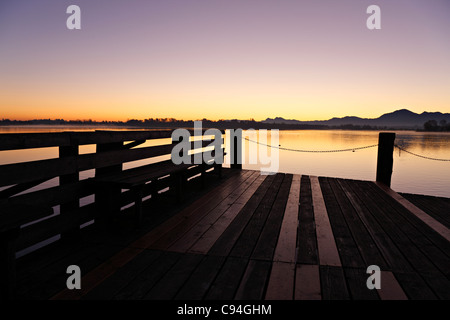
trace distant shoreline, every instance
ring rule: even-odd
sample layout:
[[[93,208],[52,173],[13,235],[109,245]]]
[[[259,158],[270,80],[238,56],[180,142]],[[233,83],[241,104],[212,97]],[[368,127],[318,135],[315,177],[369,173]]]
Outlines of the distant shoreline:
[[[38,127],[42,128],[47,127],[62,127],[85,128],[89,127],[96,128],[103,128],[107,127],[121,129],[163,129],[186,128],[193,128],[195,121],[185,121],[181,120],[171,121],[158,121],[148,122],[136,120],[130,120],[126,122],[103,121],[101,122],[94,121],[50,120],[28,120],[24,121],[18,120],[0,120],[0,128],[5,127]],[[266,123],[249,120],[224,120],[214,121],[203,119],[202,122],[203,128],[234,129],[263,129],[294,130],[346,130],[369,131],[391,130],[402,131],[426,131],[422,129],[410,127],[394,127],[384,126],[354,125],[350,124],[333,126],[329,125],[293,124]]]
[[[232,129],[241,129],[245,130],[252,129],[258,130],[259,129],[276,129],[284,131],[291,130],[342,130],[365,131],[378,131],[382,130],[389,131],[406,131],[429,132],[434,132],[421,129],[409,128],[372,127],[365,127],[349,125],[337,126],[318,126],[310,125],[312,126],[304,125],[297,126],[285,125],[273,125],[269,124],[255,125],[243,125],[239,126],[203,126],[203,128]],[[143,130],[147,129],[149,130],[187,128],[193,128],[193,126],[188,126],[171,125],[163,126],[165,125],[157,126],[142,126],[103,124],[0,124],[0,128],[17,128],[24,127],[33,128],[31,127],[44,128],[48,127],[53,128],[64,127],[69,129],[72,128],[90,128],[94,130],[98,128],[106,129],[109,128],[113,129],[130,130],[136,129]]]
[[[112,127],[124,129],[161,129],[184,128],[194,128],[194,121],[202,121],[202,128],[233,129],[256,129],[301,130],[360,130],[375,131],[386,130],[432,132],[443,132],[450,131],[450,113],[432,112],[425,112],[418,114],[405,109],[401,109],[393,112],[384,114],[377,118],[368,119],[352,116],[348,116],[341,118],[333,118],[326,120],[302,121],[277,117],[273,119],[269,118],[261,121],[257,121],[252,118],[244,120],[236,119],[230,119],[210,120],[205,118],[193,120],[181,120],[173,118],[148,118],[143,120],[135,119],[130,119],[126,121],[98,121],[90,119],[81,120],[49,119],[13,120],[4,118],[0,120],[0,127],[5,126],[24,126],[37,125],[42,126],[46,125],[55,126],[59,125],[85,127],[85,126],[96,127]]]

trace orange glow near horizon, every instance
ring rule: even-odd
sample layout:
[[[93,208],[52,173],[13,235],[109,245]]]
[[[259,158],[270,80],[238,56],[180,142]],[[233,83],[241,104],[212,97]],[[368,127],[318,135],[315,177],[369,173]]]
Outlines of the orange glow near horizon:
[[[202,99],[196,99],[195,94],[178,95],[156,96],[149,98],[142,98],[132,95],[124,95],[112,100],[104,99],[100,96],[78,97],[68,98],[64,96],[53,95],[38,97],[15,96],[7,97],[0,102],[1,117],[6,119],[17,120],[51,119],[109,121],[126,121],[130,119],[165,118],[174,118],[178,120],[195,120],[205,118],[210,120],[229,119],[238,119],[245,120],[253,118],[257,121],[278,117],[305,121],[316,120],[327,120],[333,117],[356,116],[363,118],[376,118],[386,113],[405,108],[417,113],[439,111],[448,112],[448,103],[444,100],[439,102],[436,96],[434,102],[426,101],[420,101],[420,97],[413,96],[394,99],[386,99],[371,97],[361,106],[362,97],[355,96],[341,97],[339,93],[332,95],[327,99],[319,99],[313,96],[307,96],[297,97],[293,94],[280,94],[274,91],[251,95],[246,95],[241,92],[231,93],[229,97],[219,94],[204,94]],[[411,104],[403,104],[407,100]]]

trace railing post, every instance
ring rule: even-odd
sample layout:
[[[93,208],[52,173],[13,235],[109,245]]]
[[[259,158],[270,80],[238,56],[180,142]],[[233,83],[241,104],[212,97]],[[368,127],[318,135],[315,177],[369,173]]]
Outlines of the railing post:
[[[95,193],[95,200],[97,208],[96,223],[104,227],[110,224],[115,216],[120,212],[120,206],[121,188],[112,186],[109,186]],[[123,142],[114,142],[110,143],[96,144],[96,152],[100,153],[108,151],[117,150],[123,148]],[[110,174],[122,171],[122,164],[121,164],[95,169],[95,177]]]
[[[394,149],[395,133],[379,132],[379,137],[377,163],[376,181],[380,182],[389,187],[390,187],[393,168],[393,153]]]
[[[80,226],[78,216],[74,216],[77,214],[76,210],[80,207],[79,203],[79,199],[72,201],[68,203],[64,203],[60,205],[60,214],[65,215],[64,220],[71,222],[69,229],[65,232],[61,234],[62,239],[71,239],[79,237]],[[79,145],[71,145],[67,146],[59,146],[59,158],[68,157],[77,157],[79,153]],[[75,168],[75,173],[60,176],[59,178],[61,187],[63,185],[75,183],[79,181],[79,174]]]
[[[19,227],[5,232],[0,233],[0,300],[11,300],[15,299],[16,291],[16,262],[15,255],[16,251],[15,242],[19,235]]]
[[[231,135],[230,148],[231,155],[230,156],[231,165],[229,166],[234,169],[238,169],[241,170],[242,168],[242,130],[238,129],[239,130],[235,130]]]
[[[224,159],[224,151],[222,148],[222,146],[220,146],[220,149],[218,150],[215,149],[214,152],[214,158],[216,158],[217,154],[221,154],[220,163],[215,163],[214,168],[215,172],[218,176],[220,179],[222,176],[222,166]],[[222,137],[221,138],[221,144],[222,145],[224,141]]]

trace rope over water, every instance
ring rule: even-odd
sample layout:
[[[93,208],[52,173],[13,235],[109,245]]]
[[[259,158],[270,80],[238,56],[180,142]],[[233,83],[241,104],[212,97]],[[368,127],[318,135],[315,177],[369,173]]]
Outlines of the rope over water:
[[[308,150],[298,149],[286,148],[279,146],[275,146],[267,144],[252,140],[246,137],[244,137],[245,140],[261,145],[276,149],[296,152],[311,153],[325,153],[344,152],[360,150],[365,149],[376,147],[379,145],[377,144],[359,147],[345,149],[327,150]],[[403,148],[396,144],[393,146],[405,152],[420,158],[437,161],[441,161],[450,162],[450,159],[442,159],[430,157],[425,156],[414,153]]]
[[[415,156],[418,157],[425,159],[437,161],[443,161],[450,162],[450,159],[442,159],[429,157],[417,154],[407,150],[403,148],[396,144],[393,146],[397,148],[400,150]]]
[[[370,148],[378,146],[378,144],[360,147],[351,148],[347,149],[327,150],[308,150],[296,149],[286,148],[279,146],[274,146],[249,139],[245,137],[244,139],[250,142],[251,142],[269,147],[274,148],[281,150],[309,153],[322,153],[343,152],[352,151]]]

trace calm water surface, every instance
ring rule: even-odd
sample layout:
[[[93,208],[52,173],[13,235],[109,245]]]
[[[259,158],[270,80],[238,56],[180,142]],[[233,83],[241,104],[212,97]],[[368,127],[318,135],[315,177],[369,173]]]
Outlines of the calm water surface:
[[[279,172],[367,180],[375,180],[376,170],[377,147],[362,150],[326,153],[322,152],[299,152],[283,150],[279,150]],[[394,156],[394,165],[392,179],[392,188],[397,191],[411,193],[450,197],[450,161],[440,161],[425,159],[395,149]],[[279,143],[281,148],[296,149],[311,151],[324,151],[357,148],[377,144],[378,140],[378,132],[374,131],[309,130],[279,131]],[[408,131],[397,131],[396,136],[396,144],[411,152],[428,157],[442,159],[450,159],[450,133],[428,133]],[[58,156],[58,148],[41,148],[28,150],[10,151],[0,151],[0,164],[52,158]],[[78,131],[88,131],[94,129],[84,127],[50,126],[24,126],[20,127],[0,127],[0,133]],[[255,147],[253,142],[244,141],[246,158],[243,167],[249,169],[261,169],[259,164],[249,164],[248,152]],[[160,157],[153,159],[133,162],[125,164],[125,168],[168,158],[169,157]],[[80,153],[86,153],[95,152],[95,145],[80,146]],[[149,141],[140,147],[166,143],[171,139],[160,139],[153,141]],[[80,173],[82,179],[93,176],[93,169]],[[39,188],[58,183],[57,178],[47,182]],[[115,129],[110,127],[106,128],[95,127],[95,129]]]
[[[279,150],[279,171],[292,173],[364,180],[376,180],[377,147],[353,151],[325,153],[321,152],[300,152]],[[450,198],[450,161],[439,161],[426,159],[415,156],[395,148],[394,153],[394,161],[391,187],[398,192],[403,192],[448,197]],[[378,143],[378,136],[379,132],[371,131],[312,130],[300,130],[296,131],[279,131],[279,143],[281,148],[296,149],[311,151],[322,151],[348,149],[373,145]],[[397,131],[395,143],[410,152],[427,157],[442,159],[450,159],[450,133],[429,133],[409,131]]]

